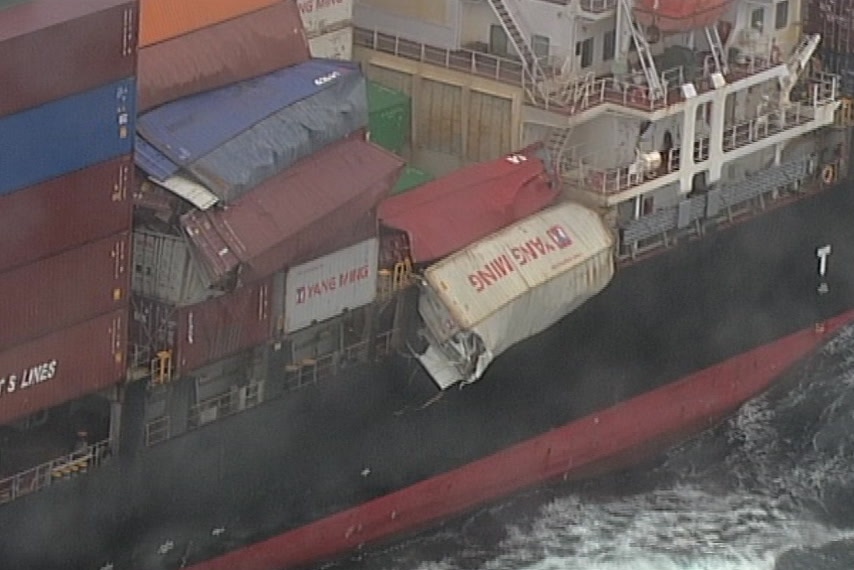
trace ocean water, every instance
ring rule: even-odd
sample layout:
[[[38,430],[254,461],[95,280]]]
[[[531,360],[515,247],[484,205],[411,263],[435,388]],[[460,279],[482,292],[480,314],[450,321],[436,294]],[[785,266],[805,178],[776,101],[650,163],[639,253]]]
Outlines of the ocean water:
[[[527,491],[411,538],[357,554],[321,568],[341,570],[846,570],[854,569],[854,328],[848,328],[816,355],[782,378],[770,392],[748,403],[734,417],[672,451],[652,465],[581,484],[558,485]]]

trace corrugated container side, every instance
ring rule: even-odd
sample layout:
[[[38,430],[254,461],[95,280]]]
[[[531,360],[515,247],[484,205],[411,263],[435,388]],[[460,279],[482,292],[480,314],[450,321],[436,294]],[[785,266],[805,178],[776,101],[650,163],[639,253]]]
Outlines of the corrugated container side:
[[[241,278],[248,281],[268,276],[285,267],[311,259],[376,235],[375,209],[379,201],[388,194],[403,168],[403,160],[376,146],[356,138],[350,138],[336,143],[309,157],[248,193],[227,209],[184,215],[181,223],[198,258],[213,278],[222,280],[239,265]],[[371,236],[355,237],[355,232],[370,228]]]
[[[588,291],[599,291],[613,275],[612,236],[597,213],[573,203],[566,203],[535,214],[432,265],[424,273],[425,280],[452,315],[456,324],[463,329],[472,329],[509,304],[560,276],[573,273],[571,283],[563,283],[563,300],[585,296]],[[525,328],[521,322],[514,322],[521,328]]]
[[[425,282],[419,302],[419,310],[435,342],[430,345],[447,354],[447,363],[456,366],[459,379],[470,382],[480,378],[494,358],[515,344],[548,328],[602,290],[614,274],[613,237],[597,213],[572,203],[567,203],[534,215],[435,264],[425,271]],[[429,364],[433,358],[428,354],[419,358],[441,386],[446,383],[445,374]]]
[[[354,31],[351,25],[337,30],[328,32],[309,38],[309,47],[312,57],[342,60],[353,60]]]
[[[143,111],[176,99],[260,76],[307,60],[310,56],[306,37],[301,25],[297,5],[292,2],[281,2],[269,7],[141,49],[138,64],[139,88],[139,108]]]
[[[399,155],[410,141],[411,123],[411,98],[402,92],[385,87],[370,80],[367,84],[367,90],[370,140],[375,143]]]
[[[101,0],[85,2],[70,2],[66,0],[40,0],[29,5],[10,9],[0,19],[0,77],[2,81],[0,92],[0,116],[9,115],[78,93],[88,91],[133,75],[136,71],[136,53],[138,17],[136,2],[111,0]]]
[[[135,93],[134,80],[130,78],[75,95],[0,119],[0,195],[7,194],[113,158],[131,153],[135,126]]]
[[[299,9],[304,27],[308,36],[312,38],[341,28],[352,24],[353,0],[298,0]]]
[[[133,272],[132,285],[134,294],[159,300],[178,305],[194,304],[202,301],[211,294],[204,286],[198,273],[195,262],[191,256],[188,245],[183,237],[164,234],[137,227],[133,233]]]
[[[272,279],[245,286],[222,296],[194,305],[177,308],[156,300],[134,297],[134,343],[150,348],[154,352],[161,350],[172,350],[176,375],[180,376],[236,353],[260,345],[270,339],[272,332],[270,301],[272,289]]]
[[[5,424],[28,415],[112,386],[124,380],[126,367],[125,355],[127,336],[127,311],[123,309],[111,312],[91,320],[0,352],[0,424]]]
[[[140,0],[140,19],[139,46],[143,47],[180,36],[272,5],[283,0]]]
[[[376,298],[378,262],[378,239],[374,238],[337,251],[333,253],[289,269],[287,274],[284,294],[285,298],[284,331],[289,333],[337,316],[348,310],[352,310],[370,303]]]
[[[132,158],[127,155],[0,197],[0,272],[23,265],[82,245],[130,229],[132,213],[131,180],[133,169]]]
[[[148,156],[145,160],[157,162],[156,167],[168,176],[174,175],[172,167],[147,146],[153,146],[174,163],[188,166],[272,115],[320,92],[351,76],[362,77],[358,64],[324,60],[311,60],[286,68],[280,69],[253,80],[240,82],[201,94],[175,101],[142,115],[138,121],[138,131],[144,138],[141,148]]]
[[[84,245],[75,249],[0,274],[0,290],[7,301],[0,304],[0,350],[73,325],[128,305],[130,289],[130,232],[123,233]]]
[[[335,142],[367,126],[367,106],[364,77],[360,74],[354,73],[338,79],[328,88],[293,104],[252,127],[190,165],[188,169],[218,197],[227,201],[234,200],[302,159]]]

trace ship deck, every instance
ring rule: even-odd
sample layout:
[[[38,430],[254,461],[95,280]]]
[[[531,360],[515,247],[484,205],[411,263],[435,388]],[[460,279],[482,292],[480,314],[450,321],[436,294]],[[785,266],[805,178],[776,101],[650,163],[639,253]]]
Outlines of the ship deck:
[[[401,358],[373,367],[363,367],[290,393],[246,413],[242,413],[152,448],[142,446],[142,391],[138,384],[129,391],[121,456],[88,476],[0,508],[4,566],[38,568],[74,561],[87,568],[113,562],[116,568],[153,569],[176,568],[184,560],[199,560],[302,525],[430,477],[625,400],[800,329],[854,306],[854,198],[842,186],[622,269],[608,289],[559,324],[503,354],[479,383],[440,394],[413,360]],[[831,243],[829,293],[818,299],[816,247]],[[57,559],[31,546],[50,540]],[[94,522],[81,529],[81,517]]]

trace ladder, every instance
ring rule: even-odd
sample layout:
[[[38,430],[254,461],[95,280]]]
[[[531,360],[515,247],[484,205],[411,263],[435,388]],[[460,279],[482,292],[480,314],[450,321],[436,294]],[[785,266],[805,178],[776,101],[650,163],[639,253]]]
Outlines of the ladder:
[[[542,83],[546,76],[531,45],[525,35],[517,18],[510,9],[510,4],[516,0],[488,0],[509,39],[520,56],[525,71],[540,95],[545,96],[543,92]]]
[[[545,143],[546,149],[553,162],[553,167],[557,176],[560,177],[562,170],[562,164],[564,151],[573,131],[573,127],[553,127],[550,131]]]
[[[623,21],[629,28],[637,51],[638,59],[645,77],[649,91],[649,98],[653,101],[663,98],[665,94],[663,84],[660,78],[648,43],[644,34],[639,30],[632,17],[632,8],[630,0],[619,0],[619,7],[623,12]]]
[[[711,53],[717,72],[726,75],[729,71],[727,59],[717,26],[715,25],[705,27],[705,33],[711,52]]]

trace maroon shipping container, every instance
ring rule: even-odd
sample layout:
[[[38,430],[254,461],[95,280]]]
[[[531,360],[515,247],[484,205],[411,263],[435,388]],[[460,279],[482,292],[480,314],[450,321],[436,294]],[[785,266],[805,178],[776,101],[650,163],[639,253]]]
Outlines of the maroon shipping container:
[[[178,308],[152,299],[134,297],[132,340],[134,344],[147,349],[151,355],[163,350],[171,350],[174,374],[179,377],[192,371],[263,343],[271,338],[272,331],[270,297],[272,286],[272,277],[260,282],[245,286],[222,296],[197,304]]]
[[[821,52],[831,52],[841,54],[849,54],[854,48],[854,0],[807,0],[803,5],[804,33],[820,33],[822,37],[820,48]]]
[[[0,350],[22,343],[57,330],[63,329],[129,304],[130,280],[130,232],[125,232],[0,274],[0,291],[4,299],[0,306]]]
[[[371,143],[351,138],[333,144],[319,151],[265,182],[224,209],[204,212],[193,211],[182,217],[181,223],[198,254],[200,265],[212,281],[223,281],[239,266],[241,279],[250,281],[271,275],[284,267],[314,258],[364,239],[364,220],[391,190],[404,166],[403,159]],[[374,236],[376,224],[371,215]],[[359,236],[353,233],[357,223]]]
[[[132,217],[131,177],[133,172],[132,157],[126,156],[115,159],[0,197],[0,272],[38,260],[130,229]]]
[[[8,115],[74,94],[86,91],[135,75],[138,16],[137,2],[125,0],[89,0],[85,2],[64,0],[33,0],[3,10],[0,22],[0,116]]]
[[[0,424],[5,424],[35,412],[58,405],[111,386],[124,380],[126,367],[125,356],[127,321],[127,311],[123,309],[110,312],[91,320],[37,339],[0,353]]]
[[[255,12],[140,49],[138,73],[139,94],[138,106],[141,112],[176,99],[263,75],[307,60],[311,56],[296,1],[285,1]]]

